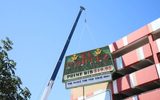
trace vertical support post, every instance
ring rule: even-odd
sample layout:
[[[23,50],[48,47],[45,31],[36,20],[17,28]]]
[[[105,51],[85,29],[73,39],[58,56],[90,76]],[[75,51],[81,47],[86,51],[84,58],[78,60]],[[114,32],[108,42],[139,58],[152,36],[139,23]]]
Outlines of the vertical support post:
[[[83,84],[83,100],[85,100],[85,86]]]

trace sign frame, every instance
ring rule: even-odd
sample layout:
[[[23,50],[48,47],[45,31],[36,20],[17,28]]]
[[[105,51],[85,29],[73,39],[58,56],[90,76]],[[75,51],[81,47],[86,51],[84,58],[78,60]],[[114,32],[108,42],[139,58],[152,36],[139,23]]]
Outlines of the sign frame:
[[[96,77],[105,75],[106,74],[110,74],[111,78],[113,76],[111,75],[115,70],[113,61],[111,52],[110,51],[109,46],[107,46],[99,48],[84,52],[75,54],[68,56],[67,55],[65,61],[65,65],[64,69],[62,82],[64,82],[66,86],[66,88],[71,88],[86,85],[90,85],[87,83],[88,84],[83,84],[71,87],[67,87],[67,83],[72,82],[79,81],[84,79]],[[92,83],[92,82],[89,84],[93,84],[102,82],[107,81],[111,81],[112,79],[113,78],[106,80],[100,80]]]

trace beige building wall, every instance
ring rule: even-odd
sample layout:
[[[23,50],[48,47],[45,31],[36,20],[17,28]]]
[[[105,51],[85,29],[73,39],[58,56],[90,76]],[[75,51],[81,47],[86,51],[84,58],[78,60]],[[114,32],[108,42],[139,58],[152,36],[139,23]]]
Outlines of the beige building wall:
[[[108,88],[109,83],[107,82],[103,83],[102,83],[91,85],[86,86],[82,87],[79,87],[71,89],[71,100],[83,100],[85,97],[85,99],[95,95],[97,95],[106,91]]]

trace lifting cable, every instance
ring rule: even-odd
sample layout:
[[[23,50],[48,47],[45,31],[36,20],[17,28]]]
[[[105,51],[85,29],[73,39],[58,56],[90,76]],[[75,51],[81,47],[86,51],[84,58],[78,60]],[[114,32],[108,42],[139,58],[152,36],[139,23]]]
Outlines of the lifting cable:
[[[77,42],[78,42],[77,45],[78,45],[77,50],[81,50],[80,49],[82,45],[82,43],[80,43],[84,40],[83,39],[84,34],[87,34],[89,35],[88,39],[90,39],[92,44],[96,44],[96,39],[92,31],[91,32],[91,27],[90,29],[87,19],[87,15],[85,11],[84,14],[84,25],[82,25],[81,32],[80,31],[80,36]],[[85,32],[86,32],[87,33],[85,33]]]

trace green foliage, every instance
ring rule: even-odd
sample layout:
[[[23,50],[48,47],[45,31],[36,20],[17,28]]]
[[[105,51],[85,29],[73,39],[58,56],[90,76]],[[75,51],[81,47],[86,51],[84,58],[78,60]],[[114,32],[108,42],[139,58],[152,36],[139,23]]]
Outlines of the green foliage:
[[[2,46],[0,46],[0,100],[28,100],[30,98],[31,94],[28,88],[27,87],[23,88],[22,87],[22,83],[21,79],[17,76],[15,74],[16,66],[16,62],[8,57],[8,53],[6,52],[10,52],[8,51],[12,50],[12,46],[13,44],[11,40],[9,40],[9,38],[4,39],[6,40],[1,40]]]

